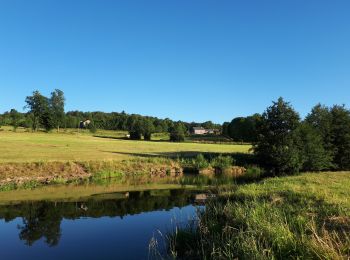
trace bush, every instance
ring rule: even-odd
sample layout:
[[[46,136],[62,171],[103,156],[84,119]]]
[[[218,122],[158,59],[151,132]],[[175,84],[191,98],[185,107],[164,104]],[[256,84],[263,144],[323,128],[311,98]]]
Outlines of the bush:
[[[218,157],[214,158],[211,162],[211,166],[215,168],[221,169],[222,170],[226,169],[230,167],[234,164],[234,159],[230,156],[225,156],[219,155]]]
[[[185,141],[185,131],[186,133],[185,126],[183,124],[179,123],[170,129],[170,141],[175,142],[181,142]]]
[[[94,123],[90,123],[88,126],[88,128],[91,134],[92,132],[93,134],[97,132],[97,129]]]
[[[182,133],[177,132],[173,132],[171,133],[170,134],[170,141],[175,142],[184,142],[185,140],[185,135]]]
[[[192,160],[192,164],[195,169],[200,170],[208,168],[210,165],[208,161],[204,158],[203,154],[199,154],[193,159]]]
[[[256,166],[252,166],[247,169],[244,175],[240,176],[239,179],[243,181],[251,181],[258,180],[262,178],[264,174],[264,171],[260,168]]]
[[[133,131],[129,133],[130,135],[130,139],[133,140],[141,140],[141,136],[142,137],[140,132]]]

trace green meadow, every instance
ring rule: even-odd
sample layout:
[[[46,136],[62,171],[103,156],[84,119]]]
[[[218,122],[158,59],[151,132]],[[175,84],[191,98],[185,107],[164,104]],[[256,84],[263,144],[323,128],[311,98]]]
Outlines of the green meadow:
[[[68,130],[62,133],[26,132],[20,129],[16,132],[10,131],[6,129],[0,132],[0,148],[1,154],[0,159],[0,163],[14,162],[61,161],[70,161],[125,160],[134,158],[138,156],[175,157],[179,154],[207,152],[214,153],[248,153],[251,145],[219,144],[195,143],[174,143],[161,140],[165,136],[157,135],[154,141],[136,141],[123,139],[127,132],[100,130],[93,134],[86,131]]]

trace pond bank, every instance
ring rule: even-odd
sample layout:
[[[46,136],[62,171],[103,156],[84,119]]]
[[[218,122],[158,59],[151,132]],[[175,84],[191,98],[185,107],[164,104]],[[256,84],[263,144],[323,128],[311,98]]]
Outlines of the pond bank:
[[[58,161],[54,162],[36,162],[14,163],[4,163],[0,164],[0,190],[10,190],[18,188],[30,188],[50,184],[60,184],[83,181],[89,179],[100,179],[130,176],[146,176],[147,178],[160,179],[167,177],[177,178],[183,175],[183,169],[180,164],[173,160],[160,158],[151,158],[149,159],[136,159],[120,161],[72,161],[62,162]]]
[[[157,183],[165,179],[176,180],[183,176],[185,173],[210,177],[225,176],[234,178],[238,180],[248,176],[254,176],[257,174],[250,168],[246,168],[239,166],[234,166],[234,162],[231,157],[219,155],[210,160],[205,159],[202,155],[195,158],[184,158],[178,159],[153,157],[151,158],[136,158],[120,161],[107,160],[93,161],[61,161],[4,163],[0,164],[0,191],[5,191],[24,188],[24,189],[53,184],[57,184],[80,183],[92,180],[92,181],[114,178],[132,178],[145,179],[149,182]]]

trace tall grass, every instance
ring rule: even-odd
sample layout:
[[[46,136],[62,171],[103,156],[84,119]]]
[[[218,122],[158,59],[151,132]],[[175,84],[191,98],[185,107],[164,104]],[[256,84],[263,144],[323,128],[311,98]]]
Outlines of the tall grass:
[[[217,199],[208,202],[206,210],[198,214],[199,221],[197,226],[191,225],[174,233],[168,238],[169,254],[180,259],[350,259],[350,202],[321,196],[316,192],[311,192],[315,186],[317,175],[312,180],[298,177],[300,188],[296,185],[291,189],[279,189],[274,180],[269,180],[259,184],[245,185],[233,192],[225,192]],[[333,189],[334,197],[347,196],[343,192]],[[350,174],[345,178],[343,189],[348,193],[348,189],[346,185],[350,179]],[[322,190],[324,184],[320,183],[316,187]],[[342,203],[333,203],[336,201],[342,201]],[[285,178],[286,182],[291,178]]]

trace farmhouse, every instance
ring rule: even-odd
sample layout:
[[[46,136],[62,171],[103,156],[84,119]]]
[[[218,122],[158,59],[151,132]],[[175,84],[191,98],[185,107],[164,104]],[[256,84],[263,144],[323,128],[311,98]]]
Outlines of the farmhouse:
[[[193,127],[193,134],[198,135],[200,135],[207,134],[207,130],[205,128],[201,127]]]
[[[218,129],[208,129],[201,127],[193,127],[192,130],[192,134],[197,135],[216,134],[214,135],[216,135],[220,134],[220,130]]]
[[[86,120],[84,121],[80,121],[79,126],[80,129],[88,128],[86,127],[92,122],[90,120]]]

